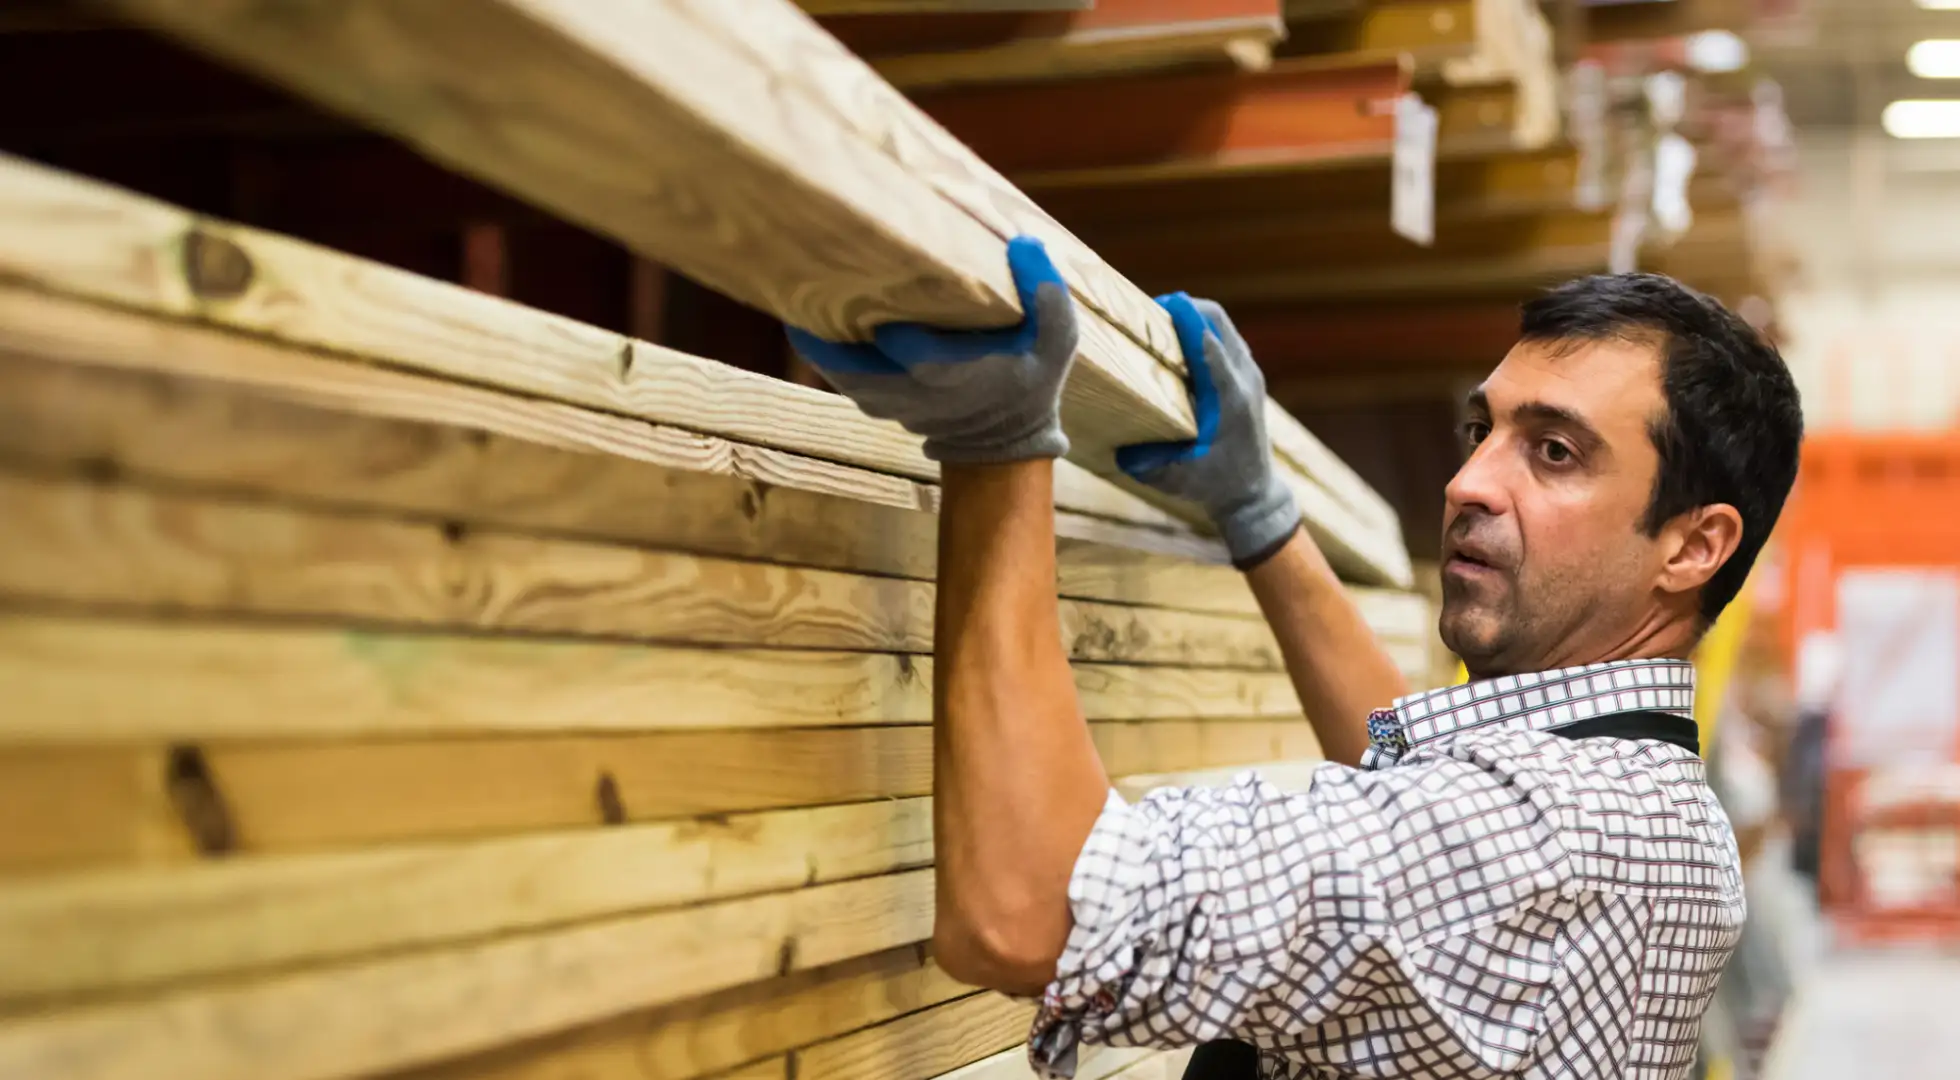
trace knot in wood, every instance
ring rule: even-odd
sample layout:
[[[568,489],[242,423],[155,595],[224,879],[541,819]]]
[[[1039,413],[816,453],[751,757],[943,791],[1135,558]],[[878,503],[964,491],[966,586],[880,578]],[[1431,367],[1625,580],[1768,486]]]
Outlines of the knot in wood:
[[[197,228],[186,234],[183,247],[184,273],[192,293],[201,299],[229,300],[239,297],[249,289],[255,276],[255,268],[249,255],[237,244],[227,238]]]

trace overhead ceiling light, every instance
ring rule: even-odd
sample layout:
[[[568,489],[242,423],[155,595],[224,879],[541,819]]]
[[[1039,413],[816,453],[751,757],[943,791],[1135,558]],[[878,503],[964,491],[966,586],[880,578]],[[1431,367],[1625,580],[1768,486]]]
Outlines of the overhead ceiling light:
[[[1882,115],[1882,125],[1889,135],[1902,139],[1960,138],[1960,100],[1897,100],[1888,105]]]
[[[1933,79],[1960,78],[1960,40],[1948,39],[1921,40],[1910,47],[1907,54],[1907,65],[1912,74],[1920,78]],[[1956,6],[1960,8],[1960,0],[1955,0]]]
[[[1689,68],[1706,73],[1723,73],[1739,71],[1749,63],[1749,51],[1746,42],[1732,31],[1718,29],[1700,32],[1686,38],[1686,54]]]
[[[1960,10],[1960,0],[1916,0],[1918,6],[1923,9],[1932,10]]]

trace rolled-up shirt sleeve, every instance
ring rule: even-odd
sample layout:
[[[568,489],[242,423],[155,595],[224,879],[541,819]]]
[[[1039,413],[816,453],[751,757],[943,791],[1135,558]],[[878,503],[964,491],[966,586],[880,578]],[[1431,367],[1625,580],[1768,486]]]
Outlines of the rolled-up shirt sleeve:
[[[1270,1046],[1371,1010],[1416,1005],[1436,988],[1408,958],[1409,949],[1487,922],[1562,888],[1564,855],[1556,823],[1534,796],[1531,777],[1500,776],[1464,761],[1373,772],[1323,765],[1307,793],[1287,793],[1249,772],[1221,789],[1162,789],[1132,806],[1112,792],[1073,870],[1068,892],[1074,927],[1038,1014],[1029,1046],[1033,1065],[1046,1076],[1071,1076],[1079,1043],[1176,1048],[1227,1037]],[[1526,1007],[1538,991],[1523,986],[1506,997]]]

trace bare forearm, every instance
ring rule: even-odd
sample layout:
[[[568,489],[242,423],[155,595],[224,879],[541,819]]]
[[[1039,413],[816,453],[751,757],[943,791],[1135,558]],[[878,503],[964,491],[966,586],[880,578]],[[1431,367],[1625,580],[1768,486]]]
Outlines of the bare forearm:
[[[934,943],[942,965],[965,980],[1012,992],[1037,993],[1050,979],[1071,927],[1066,888],[1073,865],[1105,801],[1109,783],[1081,714],[1062,641],[1054,589],[1053,464],[1044,460],[996,466],[946,467],[943,478],[936,635],[934,807],[938,912]]]
[[[1357,765],[1368,744],[1367,715],[1408,691],[1406,681],[1363,617],[1361,611],[1305,531],[1296,533],[1284,548],[1248,573],[1248,581],[1274,632],[1298,696],[1327,759]]]

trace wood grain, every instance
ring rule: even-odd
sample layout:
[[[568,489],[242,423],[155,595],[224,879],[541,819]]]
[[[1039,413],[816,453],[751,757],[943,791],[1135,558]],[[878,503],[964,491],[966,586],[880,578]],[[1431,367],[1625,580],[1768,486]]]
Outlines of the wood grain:
[[[226,334],[0,288],[0,452],[50,467],[126,473],[220,491],[632,542],[804,565],[930,579],[935,573],[937,486],[573,408],[313,356]],[[1149,527],[1132,527],[1076,512],[1057,513],[1058,533],[1082,541],[1073,554],[1133,569],[1094,578],[1116,601],[1145,602],[1152,591],[1195,578],[1182,592],[1208,610],[1257,612],[1249,592],[1224,562],[1223,546],[1179,528],[1158,528],[1162,515],[1077,469],[1057,472],[1058,498],[1097,514],[1147,518]]]
[[[0,753],[0,870],[86,864],[131,864],[184,859],[193,853],[192,845],[171,802],[169,753],[159,748],[120,748],[113,752],[58,746],[39,748],[10,748]]]
[[[950,978],[918,946],[905,948],[750,985],[680,1005],[631,1015],[401,1075],[397,1080],[692,1080],[758,1057],[757,1066],[783,1076],[788,1063],[786,1052],[972,994],[975,990]]]
[[[1145,1069],[1160,1058],[1179,1067],[1165,1080],[1179,1080],[1182,1064],[1188,1060],[1188,1051],[1164,1052],[1143,1048],[1085,1045],[1078,1048],[1077,1069],[1074,1080],[1106,1080],[1111,1077],[1131,1077],[1132,1070]],[[933,1080],[1038,1080],[1029,1062],[1027,1047],[1022,1044],[938,1076]]]
[[[1088,9],[1095,0],[795,0],[806,11],[818,15],[928,13],[991,11],[1062,11]]]
[[[1005,239],[1020,234],[1041,236],[1085,306],[1147,349],[1163,366],[1182,372],[1181,353],[1167,313],[994,170],[813,23],[770,17],[779,0],[680,0],[690,16],[773,68],[795,73],[795,80],[871,145],[880,148]],[[1268,401],[1269,433],[1301,494],[1311,527],[1341,571],[1374,583],[1407,585],[1407,557],[1391,554],[1403,546],[1386,503],[1282,409]],[[1084,334],[1102,335],[1104,322],[1085,319]],[[1316,486],[1336,496],[1331,503],[1313,497]],[[1112,353],[1122,343],[1110,340]]]
[[[146,491],[121,485],[0,473],[0,597],[174,612],[308,618],[383,625],[614,637],[653,641],[930,653],[935,589],[931,583],[463,529],[448,525],[327,514]],[[1263,620],[1063,600],[1064,639],[1076,659],[1279,670],[1278,648]]]
[[[655,441],[670,459],[706,437],[727,438],[919,480],[936,480],[937,466],[923,457],[917,439],[891,423],[871,420],[838,395],[769,378],[625,337],[456,286],[270,233],[207,221],[162,203],[0,155],[0,272],[48,290],[115,303],[156,314],[198,317],[223,329],[590,408],[609,414],[597,417],[525,403],[515,411],[530,427],[599,428],[614,444]],[[285,358],[261,342],[227,342],[220,332],[191,333],[19,295],[5,313],[16,348],[101,362],[221,375],[320,393],[327,386],[384,398],[411,397],[423,415],[436,408],[463,419],[494,407],[496,400],[458,386],[349,375],[335,380],[303,354]],[[1171,516],[1073,467],[1057,487],[1065,508],[1157,525],[1171,525]],[[655,422],[654,432],[612,422],[616,415]],[[171,336],[176,347],[159,359],[158,336]],[[64,232],[46,223],[84,222]]]
[[[451,949],[419,952],[245,981],[186,988],[163,996],[16,1018],[0,1025],[0,1075],[95,1080],[141,1075],[150,1080],[329,1080],[429,1062],[797,971],[814,968],[923,940],[931,934],[932,873],[915,871],[715,904],[505,937]]]
[[[198,865],[13,880],[0,890],[0,1001],[157,985],[179,980],[378,952],[821,884],[929,865],[933,858],[929,799],[910,798],[822,808],[742,814],[718,819],[557,832],[448,844],[405,845],[354,851],[225,860]]]
[[[1285,36],[1276,0],[1266,15],[1189,19],[1115,28],[1097,28],[1024,36],[972,47],[880,55],[866,59],[882,78],[895,87],[910,91],[970,84],[1092,76],[1203,64],[1232,64],[1244,55],[1270,63],[1272,44]]]
[[[994,993],[985,993],[953,1001],[793,1053],[794,1073],[801,1080],[923,1080],[973,1062],[1026,1039],[1035,1011],[1034,1003],[1019,1001]]]
[[[675,4],[585,6],[560,0],[402,5],[371,0],[306,9],[241,0],[218,5],[167,0],[126,0],[118,6],[136,18],[404,140],[443,164],[507,190],[794,324],[831,337],[862,336],[878,323],[899,319],[968,326],[1006,325],[1020,317],[999,239],[890,158],[838,131],[839,121],[797,89],[793,73],[767,67]],[[1174,376],[1146,355],[1113,354],[1087,345],[1068,393],[1082,437],[1079,461],[1107,470],[1109,447],[1146,439],[1191,437],[1191,413]],[[747,29],[754,35],[806,18],[780,0]]]
[[[907,726],[469,739],[393,739],[369,742],[212,743],[179,749],[171,759],[141,747],[0,749],[8,774],[35,775],[38,797],[8,800],[0,871],[20,875],[73,867],[131,865],[210,854],[268,854],[475,837],[921,796],[931,792],[930,729]],[[1299,719],[1093,722],[1091,734],[1111,775],[1154,774],[1316,756],[1312,730]]]
[[[0,156],[0,272],[37,286],[163,314],[200,317],[229,328],[398,366],[483,383],[687,429],[920,479],[936,478],[936,467],[919,453],[917,441],[893,425],[869,420],[839,396],[766,378],[626,338],[464,289],[271,234],[208,222],[154,201]],[[66,358],[154,367],[159,335],[171,329],[30,296],[14,296],[7,305],[13,348]],[[1329,546],[1343,571],[1365,579],[1399,583],[1400,538],[1361,533],[1339,505],[1309,498],[1310,527],[1341,539]],[[1156,526],[1171,519],[1144,499],[1065,468],[1057,491],[1063,507]],[[218,349],[221,359],[201,364],[207,372],[242,351],[271,352],[206,333],[199,346]],[[320,381],[288,360],[274,366],[288,384]],[[1295,426],[1281,425],[1283,448],[1311,439]],[[64,234],[46,222],[85,222]],[[1192,508],[1165,504],[1186,517]]]
[[[14,307],[0,286],[0,456],[45,470],[109,475],[237,497],[298,502],[337,511],[381,511],[432,520],[615,541],[926,580],[936,574],[936,487],[598,414],[295,353],[224,335],[181,338],[174,333],[127,342],[128,355],[156,358],[162,372],[93,366],[91,350],[59,363],[6,352],[7,335],[47,306],[40,296]],[[1058,514],[1058,591],[1066,596],[1185,610],[1257,615],[1257,603],[1216,542],[1153,528],[1122,526],[1076,514]],[[1422,604],[1414,594],[1354,587],[1351,591],[1371,614]],[[1376,625],[1389,638],[1428,633],[1420,610]]]
[[[927,723],[931,714],[932,660],[911,655],[666,646],[633,643],[491,638],[330,628],[64,617],[0,612],[0,681],[9,687],[8,708],[0,716],[0,740],[43,742],[161,739],[351,737],[443,734],[760,728]],[[1081,707],[1091,719],[1124,720],[1298,715],[1298,702],[1285,674],[1079,662],[1073,666]],[[117,658],[106,678],[102,657]]]

